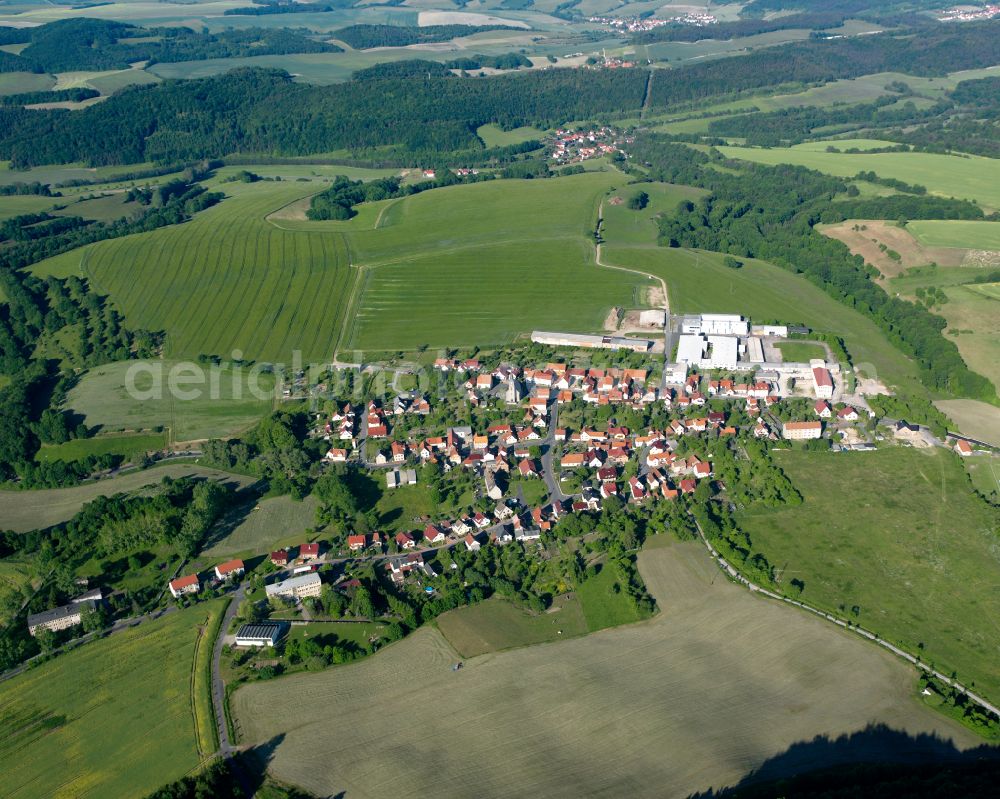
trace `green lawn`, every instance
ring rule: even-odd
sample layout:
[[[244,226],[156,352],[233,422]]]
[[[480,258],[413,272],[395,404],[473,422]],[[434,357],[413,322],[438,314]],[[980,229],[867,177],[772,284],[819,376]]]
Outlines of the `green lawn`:
[[[622,202],[611,202],[612,198],[606,198],[603,207],[603,221],[602,236],[607,243],[618,245],[655,245],[658,235],[656,217],[661,214],[673,212],[682,200],[696,200],[708,192],[692,187],[660,183],[641,183],[632,185],[620,185],[613,196]],[[631,210],[628,206],[629,199],[640,192],[645,192],[649,198],[649,205],[641,210]]]
[[[532,140],[539,140],[544,136],[545,132],[529,126],[521,127],[506,131],[494,124],[488,124],[479,127],[476,132],[487,148],[513,145]]]
[[[90,644],[0,684],[0,767],[5,777],[0,783],[0,797],[143,797],[166,782],[180,778],[200,764],[196,743],[195,703],[191,695],[195,648],[200,626],[221,610],[221,603],[215,602],[176,613]]]
[[[1000,698],[1000,673],[996,668],[1000,629],[994,622],[1000,612],[1000,551],[996,536],[998,515],[972,493],[959,457],[946,451],[893,448],[862,454],[778,452],[774,458],[806,500],[798,507],[740,513],[738,521],[779,572],[784,585],[794,578],[805,582],[802,600],[851,619],[920,655],[946,673],[956,670],[960,678],[995,701]]]
[[[1000,250],[1000,222],[965,221],[957,220],[916,220],[908,222],[906,229],[924,245],[989,250]]]
[[[206,366],[190,364],[201,382],[188,382],[175,361],[128,361],[108,364],[89,370],[67,396],[66,407],[84,416],[87,426],[99,426],[103,431],[126,430],[150,430],[156,427],[169,428],[171,442],[185,441],[234,435],[252,426],[274,407],[274,377],[263,373],[256,381],[251,369],[220,368],[213,372]],[[175,387],[186,393],[171,391],[172,382]]]
[[[297,350],[305,361],[330,358],[339,332],[350,279],[346,244],[341,234],[329,232],[291,232],[266,222],[265,215],[323,187],[320,183],[225,184],[230,197],[187,223],[91,245],[78,251],[82,268],[100,290],[108,293],[134,326],[167,332],[166,351],[168,357],[194,357],[202,353],[228,357],[236,349],[246,358],[289,363]]]
[[[995,494],[1000,495],[1000,454],[993,454],[966,456],[963,461],[969,474],[974,488],[985,496],[989,497]]]
[[[406,485],[391,489],[386,488],[384,471],[379,471],[374,476],[382,493],[375,506],[380,520],[379,525],[392,532],[403,530],[421,529],[425,525],[420,519],[435,517],[441,510],[432,503],[427,486],[419,482],[415,485]]]
[[[521,609],[504,599],[494,598],[473,605],[452,610],[438,617],[436,624],[452,646],[464,657],[472,657],[476,655],[583,635],[589,630],[581,601],[571,596],[562,596],[555,599],[549,611],[536,614]]]
[[[908,183],[924,185],[931,194],[975,200],[992,208],[1000,207],[1000,160],[977,156],[962,157],[950,155],[914,152],[904,153],[867,153],[853,154],[816,151],[814,143],[786,148],[774,148],[720,147],[721,151],[728,157],[768,164],[786,163],[803,166],[841,177],[850,177],[861,171],[873,171],[881,177],[901,180]]]
[[[58,460],[67,461],[78,460],[91,455],[111,454],[124,456],[127,460],[147,452],[163,449],[166,444],[166,433],[153,433],[151,434],[125,435],[109,435],[86,439],[78,439],[56,445],[43,444],[36,457],[39,462],[49,462]]]
[[[825,348],[818,344],[809,342],[789,341],[784,342],[779,342],[775,345],[780,349],[784,361],[795,363],[804,363],[817,358],[826,360],[826,352]]]
[[[295,501],[288,495],[263,499],[234,526],[224,524],[212,533],[204,555],[215,557],[231,556],[241,554],[250,555],[266,553],[283,544],[285,540],[294,537],[305,539],[305,531],[315,526],[317,501],[311,496],[302,501]]]
[[[576,594],[581,603],[589,632],[638,621],[642,618],[623,586],[619,585],[615,569],[605,564],[600,572],[595,576],[582,582],[576,589]],[[618,584],[618,591],[613,590]]]
[[[740,269],[732,269],[722,265],[723,256],[716,253],[665,248],[643,248],[605,247],[604,260],[608,263],[634,268],[660,276],[667,281],[672,313],[728,312],[747,315],[757,322],[775,321],[804,324],[817,331],[835,333],[843,338],[855,365],[874,364],[878,378],[905,388],[919,387],[914,366],[902,353],[890,344],[872,321],[837,301],[802,277],[768,263],[748,259]]]

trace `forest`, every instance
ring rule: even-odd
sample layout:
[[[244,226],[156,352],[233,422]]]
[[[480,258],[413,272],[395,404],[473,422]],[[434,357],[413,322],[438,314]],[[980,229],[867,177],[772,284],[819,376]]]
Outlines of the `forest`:
[[[51,22],[37,27],[19,28],[0,28],[0,44],[28,44],[18,55],[4,53],[0,63],[0,72],[37,72],[96,71],[126,69],[133,63],[144,61],[152,63],[295,53],[340,52],[341,48],[287,29],[269,28],[251,28],[240,30],[227,30],[214,34],[196,32],[187,27],[143,28],[119,22],[84,18],[75,18]]]
[[[510,26],[500,25],[488,25],[476,26],[455,24],[449,25],[408,26],[372,24],[357,24],[334,31],[335,38],[358,50],[380,47],[399,47],[420,44],[447,42],[456,37],[469,36],[482,32],[496,30],[521,30]]]
[[[446,152],[484,148],[474,131],[491,121],[507,129],[533,124],[545,129],[570,119],[616,116],[640,108],[648,76],[641,70],[550,70],[480,79],[440,78],[363,80],[323,87],[295,83],[284,71],[242,69],[203,80],[174,81],[123,90],[102,103],[79,111],[33,111],[0,106],[0,158],[10,159],[16,167],[80,161],[93,165],[188,161],[234,153],[266,152],[279,155],[299,155],[345,149],[367,154],[384,145],[396,145],[412,152]]]

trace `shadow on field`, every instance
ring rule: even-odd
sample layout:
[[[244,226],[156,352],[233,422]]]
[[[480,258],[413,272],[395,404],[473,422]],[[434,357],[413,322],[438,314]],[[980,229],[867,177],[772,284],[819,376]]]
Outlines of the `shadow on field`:
[[[966,751],[959,750],[949,741],[930,734],[913,735],[879,724],[832,739],[827,736],[817,736],[811,740],[795,743],[784,752],[769,759],[734,785],[691,795],[689,799],[759,799],[775,796],[796,797],[886,796],[961,797],[994,796],[1000,775],[1000,748],[986,744]]]
[[[233,760],[234,771],[246,797],[255,797],[264,785],[267,777],[267,770],[275,754],[285,737],[282,733],[261,744],[242,750]],[[283,799],[320,799],[293,786],[281,784]],[[346,793],[342,792],[322,799],[344,799]]]
[[[239,489],[237,484],[231,484],[236,490],[233,504],[213,526],[207,539],[201,550],[206,551],[222,541],[246,520],[263,495],[266,487],[262,482],[259,482]]]

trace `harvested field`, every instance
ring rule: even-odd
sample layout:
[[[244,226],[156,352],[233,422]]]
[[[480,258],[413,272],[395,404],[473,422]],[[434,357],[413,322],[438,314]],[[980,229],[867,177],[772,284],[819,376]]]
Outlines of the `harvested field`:
[[[191,464],[169,464],[69,488],[16,491],[12,490],[0,490],[0,529],[21,532],[46,528],[70,519],[87,503],[99,496],[110,496],[117,493],[134,491],[148,485],[159,483],[165,477],[178,478],[192,476],[221,480],[240,485],[252,483],[254,479]]]
[[[986,403],[973,400],[958,399],[954,400],[942,400],[935,402],[936,406],[954,421],[958,432],[1000,447],[1000,408]]]
[[[843,223],[816,228],[823,234],[846,244],[853,254],[861,255],[867,263],[875,267],[882,273],[883,279],[894,277],[909,268],[935,263],[943,267],[961,267],[967,258],[967,250],[954,247],[927,246],[906,230],[891,222],[876,220],[848,220]],[[889,255],[890,250],[900,255],[898,260]]]
[[[874,721],[914,733],[936,733],[964,748],[978,743],[971,733],[914,702],[915,672],[882,651],[801,611],[757,598],[723,579],[700,545],[688,542],[642,552],[639,569],[663,612],[651,620],[574,639],[475,657],[456,673],[450,668],[459,658],[438,631],[426,627],[370,659],[325,671],[247,685],[236,692],[231,703],[244,744],[272,747],[270,774],[324,796],[344,792],[349,797],[587,796],[675,796],[732,783],[797,742],[858,731]],[[782,764],[786,770],[803,766],[803,757],[790,756]],[[803,752],[813,768],[817,759]]]

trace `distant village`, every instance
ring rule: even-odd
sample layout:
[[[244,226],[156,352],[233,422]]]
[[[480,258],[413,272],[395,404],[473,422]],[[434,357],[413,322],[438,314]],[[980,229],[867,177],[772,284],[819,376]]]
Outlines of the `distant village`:
[[[1000,4],[991,4],[982,7],[964,6],[960,6],[941,12],[937,18],[941,21],[972,21],[990,19],[996,16],[1000,15]]]
[[[634,138],[616,129],[606,126],[582,131],[560,129],[555,132],[552,143],[551,158],[559,164],[572,164],[620,152],[623,146],[634,142]]]
[[[707,13],[693,12],[666,18],[644,17],[618,17],[592,16],[587,18],[588,22],[604,25],[625,33],[635,33],[649,31],[667,25],[679,25],[702,26],[716,24],[718,20],[715,16]]]

